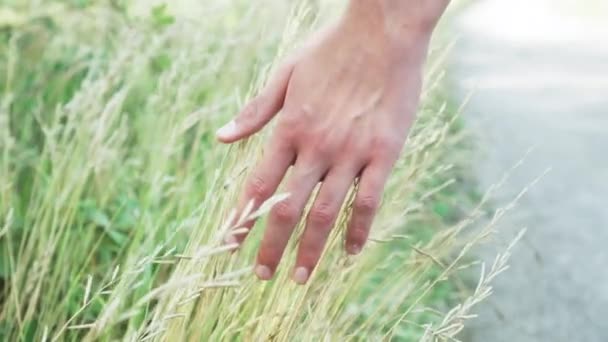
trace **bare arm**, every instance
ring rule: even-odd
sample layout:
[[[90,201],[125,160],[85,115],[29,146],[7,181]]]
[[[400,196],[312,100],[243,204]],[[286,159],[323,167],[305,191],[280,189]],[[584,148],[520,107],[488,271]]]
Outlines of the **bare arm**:
[[[355,179],[360,179],[344,246],[349,254],[358,254],[364,246],[381,199],[384,186],[400,153],[414,118],[419,99],[422,69],[432,31],[448,4],[449,0],[351,0],[344,16],[330,29],[313,37],[301,51],[287,59],[270,80],[263,91],[248,104],[236,118],[218,131],[218,140],[227,143],[235,142],[259,131],[279,112],[276,127],[260,162],[248,178],[239,205],[241,209],[253,198],[256,207],[273,195],[282,181],[291,196],[274,207],[270,214],[267,227],[260,247],[255,270],[259,279],[268,280],[274,275],[288,241],[315,186],[323,182],[306,221],[306,227],[300,242],[293,278],[297,283],[305,283],[316,265],[348,191]],[[244,236],[230,236],[231,240],[242,241]],[[283,179],[291,166],[289,177]]]

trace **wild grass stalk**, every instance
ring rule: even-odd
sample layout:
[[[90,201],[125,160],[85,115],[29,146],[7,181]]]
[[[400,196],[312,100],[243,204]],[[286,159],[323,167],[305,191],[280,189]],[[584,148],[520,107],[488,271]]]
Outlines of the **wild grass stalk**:
[[[214,142],[214,129],[237,110],[245,97],[255,92],[276,59],[291,48],[318,18],[330,17],[336,1],[317,2],[317,12],[290,9],[283,1],[271,0],[259,6],[247,1],[216,0],[199,3],[200,19],[175,17],[163,7],[154,8],[150,16],[136,19],[118,2],[91,1],[87,6],[55,1],[38,7],[14,3],[1,11],[0,108],[0,335],[6,340],[204,340],[371,340],[393,338],[412,340],[423,336],[447,336],[457,315],[453,310],[442,322],[446,296],[454,296],[449,280],[464,260],[464,253],[475,240],[464,233],[481,214],[479,209],[459,221],[442,219],[433,207],[447,196],[458,197],[455,174],[457,159],[449,158],[460,138],[453,129],[455,111],[438,95],[443,76],[441,48],[431,57],[419,120],[390,182],[369,245],[360,257],[349,257],[342,250],[342,232],[351,204],[345,204],[321,263],[307,286],[297,286],[288,279],[289,264],[283,266],[274,281],[262,283],[250,273],[262,223],[237,254],[221,243],[234,217],[262,217],[285,194],[278,194],[257,212],[235,213],[234,206],[241,182],[263,150],[264,134],[228,148]],[[290,243],[285,260],[293,261],[296,238]]]

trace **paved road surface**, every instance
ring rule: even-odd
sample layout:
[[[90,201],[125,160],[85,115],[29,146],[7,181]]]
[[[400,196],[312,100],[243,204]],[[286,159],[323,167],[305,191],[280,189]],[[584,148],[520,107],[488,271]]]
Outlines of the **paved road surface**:
[[[480,318],[474,321],[465,338],[475,342],[517,342],[546,341],[608,342],[608,11],[600,13],[608,8],[599,1],[595,8],[579,8],[583,2],[590,6],[593,1],[563,2],[535,0],[484,0],[468,8],[454,26],[461,36],[451,66],[461,97],[474,88],[476,92],[464,118],[475,134],[481,153],[475,164],[477,176],[482,188],[492,185],[531,148],[536,147],[521,168],[514,173],[495,203],[504,203],[550,166],[553,170],[526,196],[504,225],[503,236],[511,236],[521,227],[528,227],[529,233],[517,249],[510,270],[497,281],[493,298],[479,308]],[[488,250],[481,250],[480,256],[490,260],[494,254]]]

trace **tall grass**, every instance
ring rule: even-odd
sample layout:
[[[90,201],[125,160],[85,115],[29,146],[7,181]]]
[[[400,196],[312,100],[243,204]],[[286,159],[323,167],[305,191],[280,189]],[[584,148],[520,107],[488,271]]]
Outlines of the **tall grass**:
[[[0,335],[4,341],[61,340],[243,340],[250,341],[419,339],[448,340],[457,334],[470,307],[460,306],[442,321],[447,309],[446,298],[457,296],[449,277],[462,268],[465,254],[473,244],[489,234],[489,228],[475,232],[468,228],[482,212],[478,209],[466,216],[441,214],[460,200],[452,154],[459,141],[454,112],[440,96],[443,49],[436,49],[430,61],[420,116],[386,191],[383,207],[375,224],[371,242],[360,257],[348,257],[341,248],[344,221],[350,210],[346,204],[321,263],[307,286],[295,286],[288,278],[289,263],[281,268],[273,282],[259,283],[250,272],[261,230],[256,230],[237,254],[221,243],[233,216],[263,216],[282,195],[272,198],[259,212],[235,213],[233,209],[243,178],[262,152],[264,134],[227,148],[214,142],[214,130],[237,111],[240,104],[262,84],[269,68],[323,17],[335,14],[333,1],[318,2],[316,12],[286,5],[283,0],[269,0],[262,2],[213,0],[199,3],[200,18],[173,16],[164,6],[151,9],[151,15],[137,19],[120,2],[33,2],[2,7],[0,18],[0,298]],[[295,238],[285,258],[293,261]]]

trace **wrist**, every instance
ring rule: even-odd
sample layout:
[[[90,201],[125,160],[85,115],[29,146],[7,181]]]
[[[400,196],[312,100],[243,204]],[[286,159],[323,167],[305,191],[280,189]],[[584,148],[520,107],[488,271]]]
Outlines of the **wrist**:
[[[365,28],[368,32],[378,32],[385,36],[388,42],[398,48],[410,46],[414,44],[427,43],[436,25],[448,4],[450,0],[350,0],[344,19],[354,25]]]

